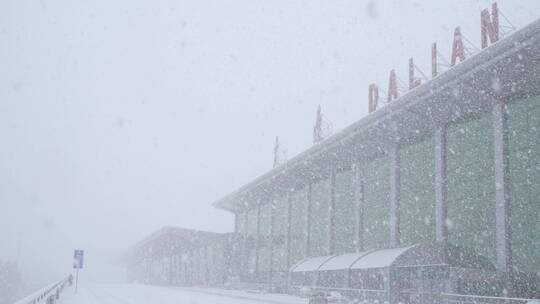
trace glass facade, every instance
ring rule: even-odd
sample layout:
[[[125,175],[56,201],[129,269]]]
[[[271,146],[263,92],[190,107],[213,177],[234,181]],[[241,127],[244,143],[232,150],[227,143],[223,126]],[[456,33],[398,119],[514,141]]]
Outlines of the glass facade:
[[[259,221],[258,255],[258,277],[259,281],[267,281],[269,277],[271,266],[271,245],[270,241],[271,239],[271,229],[272,207],[272,203],[266,203],[260,206]]]
[[[495,189],[494,170],[493,124],[490,112],[483,116],[477,119],[450,125],[448,128],[447,139],[448,150],[447,159],[448,197],[448,238],[450,243],[471,249],[495,262],[495,204],[494,193]]]
[[[247,263],[250,274],[257,271],[258,281],[267,281],[271,272],[275,283],[285,279],[288,268],[307,256],[320,256],[330,254],[330,215],[335,212],[333,253],[338,254],[356,251],[356,220],[355,179],[354,172],[349,168],[342,171],[336,171],[335,186],[332,193],[330,178],[321,179],[303,188],[292,191],[289,196],[282,194],[274,197],[271,202],[237,215],[237,232],[246,235]],[[492,115],[490,111],[471,119],[452,123],[448,126],[447,135],[448,239],[450,243],[473,250],[495,264],[496,258],[495,236],[496,232],[495,216],[494,135]],[[516,270],[526,272],[540,268],[540,186],[540,96],[510,102],[507,107],[511,202],[512,262]],[[404,144],[399,148],[400,170],[400,244],[404,246],[435,241],[435,156],[433,135],[428,136],[413,143]],[[361,237],[364,250],[388,248],[390,244],[389,212],[390,204],[390,163],[388,157],[384,156],[360,165],[363,187],[359,213],[362,224]],[[290,237],[289,252],[286,245]],[[258,243],[258,252],[254,249]]]
[[[513,264],[517,270],[528,272],[536,270],[540,274],[540,96],[537,96],[509,104],[507,108],[509,133],[508,132],[509,148],[509,160],[511,187],[511,220],[512,240],[511,244]]]
[[[237,212],[235,215],[235,231],[241,235],[245,235],[246,231],[246,219],[247,213],[245,212]]]
[[[362,209],[363,233],[363,244],[365,250],[388,248],[390,241],[389,214],[390,199],[389,194],[389,179],[390,171],[388,157],[381,157],[370,162],[364,165],[363,169],[364,183],[364,197]]]
[[[312,184],[311,191],[311,203],[310,208],[311,212],[310,217],[310,241],[309,256],[320,256],[329,254],[330,218],[331,205],[330,188],[330,180],[328,177],[327,179],[323,179]]]
[[[410,245],[418,243],[435,241],[435,195],[434,174],[435,170],[434,157],[434,143],[431,137],[410,145],[404,145],[400,147],[400,179],[401,183],[400,192],[400,241],[402,245]]]
[[[276,198],[273,203],[273,209],[272,228],[273,226],[272,235],[272,251],[273,264],[272,262],[273,277],[274,281],[286,279],[286,271],[288,270],[287,259],[287,250],[286,246],[288,226],[288,215],[289,207],[287,195],[283,195]]]
[[[291,265],[299,261],[305,257],[307,237],[307,216],[308,204],[307,187],[291,192],[291,208],[290,249],[290,261]]]
[[[335,219],[334,223],[335,233],[334,253],[340,253],[355,252],[357,236],[355,236],[356,214],[355,202],[354,175],[353,170],[347,170],[345,171],[336,173],[335,181],[334,200],[335,211],[334,212]]]
[[[253,279],[255,274],[256,268],[256,257],[257,253],[256,250],[256,246],[258,234],[257,228],[258,214],[258,207],[254,207],[247,211],[247,221],[246,228],[247,232],[245,242],[245,249],[246,257],[245,261],[247,270],[246,274],[249,278]]]

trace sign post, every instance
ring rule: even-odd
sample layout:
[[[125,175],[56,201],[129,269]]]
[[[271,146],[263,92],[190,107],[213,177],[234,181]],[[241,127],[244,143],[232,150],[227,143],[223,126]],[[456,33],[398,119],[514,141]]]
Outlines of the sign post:
[[[76,269],[75,289],[75,293],[77,293],[78,283],[78,277],[79,269],[82,269],[83,267],[84,254],[84,250],[75,250],[74,253],[73,268]]]

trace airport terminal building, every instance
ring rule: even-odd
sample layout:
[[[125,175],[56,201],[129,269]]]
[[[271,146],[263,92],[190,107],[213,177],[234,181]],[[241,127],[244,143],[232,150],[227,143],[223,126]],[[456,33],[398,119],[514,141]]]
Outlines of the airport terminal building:
[[[223,235],[220,242],[209,241],[194,249],[177,254],[182,260],[207,265],[215,264],[208,253],[226,249],[230,254],[223,263],[227,273],[212,282],[218,284],[243,284],[290,292],[297,287],[308,286],[347,291],[362,291],[363,299],[374,299],[373,294],[383,294],[380,298],[392,302],[415,302],[413,294],[453,293],[503,297],[540,298],[539,278],[540,274],[540,19],[486,48],[396,99],[220,200],[214,206],[235,213],[235,233]],[[179,284],[202,284],[204,279],[191,280],[185,278],[173,281]],[[186,266],[183,271],[197,271]]]

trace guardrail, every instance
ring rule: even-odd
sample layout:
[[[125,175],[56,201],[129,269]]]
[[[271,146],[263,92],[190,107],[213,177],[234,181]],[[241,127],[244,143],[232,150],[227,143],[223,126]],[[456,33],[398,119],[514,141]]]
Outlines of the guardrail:
[[[540,303],[540,299],[526,299],[520,298],[498,297],[483,296],[467,295],[454,294],[446,293],[441,293],[441,299],[442,299],[441,303],[448,304],[521,304],[532,303],[536,301]]]
[[[309,297],[319,292],[327,293],[334,303],[350,303],[347,301],[352,300],[361,303],[383,303],[388,302],[388,292],[384,290],[368,289],[339,288],[317,286],[313,286],[291,285],[289,291],[291,293],[303,297]]]
[[[73,279],[72,275],[69,276],[59,281],[47,286],[40,290],[15,302],[14,304],[36,304],[40,303],[53,304],[60,298],[60,294],[64,289],[68,285],[72,285]]]

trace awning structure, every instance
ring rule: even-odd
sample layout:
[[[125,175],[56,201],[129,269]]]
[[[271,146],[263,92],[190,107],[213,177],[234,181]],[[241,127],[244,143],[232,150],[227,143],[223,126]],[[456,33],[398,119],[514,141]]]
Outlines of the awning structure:
[[[365,252],[352,253],[344,254],[332,257],[327,262],[320,266],[319,270],[323,271],[348,269],[356,262],[361,259],[366,255],[373,251],[363,251]]]
[[[489,270],[493,270],[496,268],[484,257],[464,248],[452,245],[446,245],[438,243],[430,244],[418,244],[406,247],[376,250],[327,256],[311,257],[300,262],[290,268],[291,272],[325,271],[350,269],[353,270],[372,269],[392,267],[407,267],[420,265],[424,266],[435,265],[446,265],[464,268],[473,268]]]
[[[335,257],[335,255],[330,255],[332,256],[322,256],[309,258],[305,259],[302,261],[291,267],[290,271],[293,272],[298,272],[315,271],[319,270],[320,267],[331,258]]]
[[[396,260],[400,256],[408,250],[416,246],[410,246],[408,247],[396,248],[379,250],[371,252],[366,255],[360,259],[350,266],[351,269],[360,269],[381,268],[388,267],[392,265]]]

